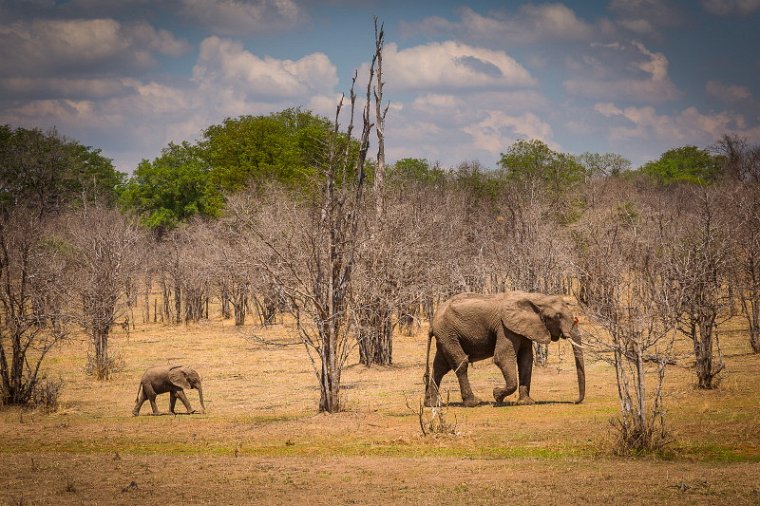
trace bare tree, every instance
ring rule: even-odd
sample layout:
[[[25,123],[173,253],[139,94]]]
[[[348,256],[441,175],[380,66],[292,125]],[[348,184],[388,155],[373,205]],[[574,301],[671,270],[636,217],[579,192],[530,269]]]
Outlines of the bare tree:
[[[678,330],[692,341],[695,361],[695,368],[699,388],[710,389],[714,387],[714,379],[724,368],[719,342],[719,324],[733,316],[733,305],[729,290],[729,277],[732,259],[728,232],[734,229],[728,217],[719,213],[720,203],[734,198],[722,194],[724,189],[716,187],[700,187],[689,190],[684,197],[693,203],[694,209],[679,220],[678,233],[673,240],[663,243],[670,256],[665,266],[665,275],[680,287],[683,294],[682,306],[678,312]],[[716,350],[719,355],[715,361]]]
[[[70,318],[66,303],[70,298],[66,281],[70,267],[65,246],[52,237],[50,222],[41,218],[39,211],[18,206],[11,211],[0,213],[0,404],[27,404],[45,379],[40,368],[50,350],[70,335]]]
[[[736,186],[736,205],[723,211],[735,212],[735,229],[731,237],[735,260],[732,276],[736,295],[741,305],[742,314],[748,323],[750,345],[754,353],[760,353],[760,145],[751,146],[746,139],[726,135],[713,147],[713,151],[720,155],[723,162],[722,169],[725,181]]]
[[[184,267],[182,263],[182,238],[178,231],[172,231],[164,236],[157,246],[157,268],[160,274],[160,283],[162,291],[162,320],[168,323],[180,324],[182,320],[182,299]]]
[[[396,297],[398,284],[393,278],[391,270],[394,265],[389,255],[392,251],[387,242],[389,236],[385,221],[386,209],[385,182],[385,146],[384,137],[385,119],[388,109],[387,104],[383,109],[383,78],[382,55],[384,40],[384,26],[375,17],[375,79],[373,91],[375,110],[375,127],[378,143],[374,180],[375,214],[368,216],[368,236],[365,240],[360,258],[365,270],[371,270],[373,279],[372,283],[363,283],[361,291],[354,291],[357,299],[355,315],[358,328],[359,361],[364,365],[390,365],[392,361],[392,341],[394,325],[394,312],[397,308]]]
[[[228,318],[234,314],[235,326],[243,326],[246,318],[249,297],[255,296],[251,289],[251,272],[250,260],[247,254],[247,249],[243,247],[237,237],[223,224],[215,230],[215,245],[212,249],[213,258],[208,261],[212,267],[214,280],[219,289],[219,297],[222,304],[223,317]]]
[[[374,234],[362,242],[360,248],[360,260],[357,265],[352,296],[356,310],[354,314],[358,330],[360,364],[367,365],[390,365],[392,361],[393,344],[392,339],[394,329],[398,327],[401,321],[413,319],[417,316],[420,302],[420,285],[425,282],[424,273],[431,260],[426,256],[428,246],[421,241],[419,227],[425,225],[418,221],[410,203],[388,199],[385,205],[385,217],[381,227],[368,227]]]
[[[378,28],[378,18],[374,17],[375,39],[375,60],[376,64],[375,83],[373,93],[375,108],[375,129],[378,142],[378,146],[375,169],[374,190],[376,201],[376,217],[381,227],[385,209],[385,174],[386,170],[385,153],[385,120],[388,110],[388,104],[383,109],[383,95],[384,91],[383,70],[383,65],[384,27],[382,22]]]
[[[140,263],[136,249],[141,235],[136,221],[123,215],[116,210],[97,207],[86,206],[66,216],[66,237],[73,247],[72,259],[77,269],[74,288],[82,303],[79,321],[89,334],[94,353],[88,362],[88,368],[97,379],[108,379],[118,364],[109,347],[109,339],[112,327],[118,319],[128,317],[129,298],[134,294],[127,292]]]
[[[213,228],[209,223],[201,219],[196,219],[176,231],[179,248],[179,260],[184,307],[184,323],[195,322],[208,318],[208,307],[211,294],[212,278],[214,277],[215,263],[214,252],[216,244]]]
[[[733,277],[736,285],[736,293],[741,304],[742,314],[746,320],[748,325],[750,345],[754,353],[760,353],[760,187],[755,183],[742,188],[741,196],[737,199],[738,224],[733,235],[735,258]]]
[[[354,139],[354,116],[356,97],[353,84],[350,95],[350,118],[345,134],[339,130],[343,98],[337,106],[333,132],[326,147],[326,163],[320,167],[319,198],[312,202],[300,202],[289,207],[288,199],[273,202],[270,197],[277,192],[268,192],[266,211],[262,211],[261,202],[246,201],[230,202],[230,209],[238,225],[245,228],[256,240],[251,242],[251,255],[257,267],[266,273],[287,300],[287,310],[293,316],[320,387],[319,411],[336,412],[341,409],[340,396],[341,374],[352,345],[352,326],[350,294],[357,259],[364,204],[365,164],[372,125],[369,112],[371,105],[370,95],[377,54],[372,60],[361,129],[358,139]]]
[[[603,331],[589,335],[586,341],[596,356],[614,366],[620,407],[620,416],[612,421],[619,433],[618,450],[622,453],[634,453],[661,448],[669,440],[666,428],[663,389],[667,365],[675,360],[673,331],[682,293],[679,286],[671,282],[665,275],[665,259],[659,246],[663,239],[655,234],[668,226],[656,214],[637,218],[634,223],[616,210],[605,209],[597,212],[587,219],[582,230],[577,236],[577,264],[585,280],[587,314]],[[647,390],[649,376],[654,376],[654,391]]]
[[[760,182],[760,145],[751,145],[745,138],[729,135],[725,135],[710,149],[722,158],[722,171],[724,179],[749,183],[756,183]]]

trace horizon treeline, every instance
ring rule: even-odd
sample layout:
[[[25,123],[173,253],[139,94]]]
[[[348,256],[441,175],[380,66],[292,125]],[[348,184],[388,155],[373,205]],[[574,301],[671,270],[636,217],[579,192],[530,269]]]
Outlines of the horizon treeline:
[[[519,140],[506,147],[495,169],[471,161],[444,168],[420,158],[404,158],[387,167],[381,192],[372,186],[376,162],[362,154],[373,148],[338,130],[330,120],[296,108],[264,116],[241,116],[207,128],[197,143],[169,144],[156,159],[142,161],[130,177],[118,172],[100,150],[64,138],[56,132],[0,126],[0,374],[3,403],[25,404],[38,395],[45,378],[40,363],[51,348],[80,328],[91,338],[86,365],[95,377],[107,378],[120,364],[107,339],[114,325],[189,323],[217,315],[237,323],[273,324],[296,306],[306,289],[319,293],[321,274],[337,248],[345,247],[353,282],[346,287],[347,329],[359,344],[362,364],[392,363],[392,329],[413,333],[443,299],[460,292],[536,291],[574,295],[598,325],[619,336],[623,325],[641,354],[664,343],[644,340],[643,321],[660,321],[662,331],[675,329],[693,342],[698,385],[710,389],[723,368],[717,328],[731,317],[743,317],[752,351],[760,354],[760,146],[728,134],[707,149],[691,146],[675,147],[637,169],[619,153],[568,154],[555,151],[539,140]],[[350,214],[346,243],[336,236],[324,247],[321,236],[335,233],[325,219],[340,223]],[[649,305],[620,307],[636,300]],[[345,160],[363,160],[359,168]]]

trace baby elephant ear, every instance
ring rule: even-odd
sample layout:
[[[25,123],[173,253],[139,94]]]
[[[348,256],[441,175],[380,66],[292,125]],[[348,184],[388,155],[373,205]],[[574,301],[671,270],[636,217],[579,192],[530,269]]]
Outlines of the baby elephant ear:
[[[186,374],[186,368],[179,366],[170,368],[168,375],[170,382],[175,386],[184,390],[185,389],[190,390],[191,386],[188,381]]]
[[[515,333],[523,336],[539,344],[547,344],[551,342],[551,336],[541,317],[541,309],[528,298],[517,296],[519,297],[509,298],[500,301],[502,322],[506,328]]]

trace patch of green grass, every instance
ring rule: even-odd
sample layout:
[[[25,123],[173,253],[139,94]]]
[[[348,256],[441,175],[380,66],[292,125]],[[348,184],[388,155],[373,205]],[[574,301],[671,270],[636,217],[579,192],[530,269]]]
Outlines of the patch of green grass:
[[[745,452],[739,451],[712,443],[688,443],[674,446],[673,450],[678,456],[700,461],[709,462],[760,462],[760,451],[755,449]]]
[[[472,459],[505,460],[526,458],[551,461],[573,458],[593,458],[604,455],[604,451],[594,447],[549,445],[545,446],[503,446],[483,444],[471,445],[465,440],[450,438],[443,442],[438,439],[424,439],[409,443],[377,441],[345,441],[341,443],[328,439],[304,442],[285,441],[260,445],[232,444],[231,442],[202,440],[190,442],[178,442],[147,441],[134,438],[109,438],[94,440],[68,439],[60,442],[20,440],[6,442],[0,449],[0,453],[40,453],[44,452],[84,454],[158,455],[179,456],[186,455],[230,456],[234,455],[268,457],[367,457],[413,458],[428,457]],[[760,462],[760,452],[756,447],[743,451],[708,443],[682,443],[671,446],[668,451],[644,457],[672,461],[687,460],[691,461],[728,463],[749,462]]]

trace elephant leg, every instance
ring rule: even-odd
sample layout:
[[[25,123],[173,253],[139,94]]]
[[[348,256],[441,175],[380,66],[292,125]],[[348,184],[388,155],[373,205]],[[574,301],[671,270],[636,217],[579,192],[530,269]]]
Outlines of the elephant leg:
[[[517,365],[516,354],[512,343],[505,335],[499,335],[497,339],[494,352],[494,362],[501,371],[505,381],[505,386],[502,388],[496,386],[493,390],[493,395],[495,400],[499,403],[503,402],[504,398],[510,395],[516,391],[518,386]]]
[[[148,396],[148,399],[151,405],[153,415],[157,415],[161,414],[158,408],[156,401],[156,396],[155,394]]]
[[[530,389],[534,359],[533,343],[530,341],[526,341],[521,344],[517,359],[519,375],[519,396],[518,403],[523,404],[532,404],[535,402],[530,396]]]
[[[175,394],[181,400],[185,407],[188,414],[193,413],[193,410],[183,390],[177,390]]]
[[[137,416],[143,403],[147,400],[150,402],[152,410],[152,414],[155,415],[161,414],[155,401],[157,394],[149,383],[144,383],[141,389],[137,400],[136,405],[133,411],[133,415]]]
[[[464,406],[467,407],[473,407],[480,404],[480,400],[473,394],[468,377],[468,372],[469,358],[466,354],[457,338],[453,338],[448,340],[440,347],[443,357],[447,361],[449,369],[454,371],[457,377]]]
[[[138,416],[141,408],[146,399],[142,388],[140,388],[133,412],[133,416]]]
[[[480,400],[473,394],[468,377],[468,368],[469,362],[468,358],[465,354],[459,362],[455,370],[459,384],[464,406],[467,407],[474,407],[480,404]]]
[[[435,355],[433,363],[433,376],[431,381],[427,386],[425,401],[425,406],[431,407],[437,405],[438,401],[439,389],[442,379],[451,369],[448,362],[442,352],[437,349]]]
[[[170,391],[170,411],[173,415],[175,412],[175,408],[177,397],[176,393],[174,391]]]

